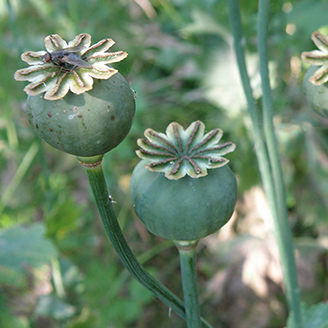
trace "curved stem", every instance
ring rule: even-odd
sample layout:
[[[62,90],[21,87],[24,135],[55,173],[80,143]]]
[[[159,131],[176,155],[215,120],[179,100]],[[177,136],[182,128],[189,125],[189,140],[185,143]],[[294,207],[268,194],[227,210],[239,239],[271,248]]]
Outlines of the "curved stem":
[[[300,299],[300,292],[298,284],[292,236],[288,220],[288,213],[286,205],[285,189],[284,185],[282,169],[278,150],[278,146],[273,125],[273,105],[272,94],[270,84],[268,65],[267,38],[268,18],[270,0],[259,0],[259,6],[257,30],[258,40],[258,48],[260,64],[260,71],[263,95],[263,120],[265,136],[267,141],[269,157],[272,169],[273,178],[277,211],[277,215],[274,219],[275,230],[277,242],[279,249],[282,266],[284,273],[284,277],[287,297],[295,328],[303,327],[302,323]]]
[[[185,307],[186,311],[186,320],[188,328],[201,328],[201,319],[199,303],[198,294],[197,282],[196,259],[196,248],[198,241],[197,241],[191,245],[189,243],[174,241],[177,247],[179,252],[180,260],[182,283]]]
[[[123,235],[117,220],[107,188],[101,165],[101,156],[93,159],[78,158],[84,167],[87,174],[90,185],[95,198],[96,204],[98,209],[107,234],[116,252],[127,269],[136,280],[149,290],[182,318],[186,319],[185,308],[183,302],[162,284],[153,277],[143,268],[134,255]],[[210,324],[205,321],[207,320],[202,319],[202,327],[212,328]]]

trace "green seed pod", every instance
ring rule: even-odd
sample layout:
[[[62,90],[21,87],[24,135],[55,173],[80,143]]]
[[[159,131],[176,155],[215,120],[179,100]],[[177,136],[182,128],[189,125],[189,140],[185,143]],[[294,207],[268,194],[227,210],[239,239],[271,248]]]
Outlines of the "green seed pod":
[[[31,66],[16,71],[14,77],[17,81],[27,81],[32,82],[23,89],[29,96],[27,102],[27,112],[30,123],[40,137],[52,146],[67,153],[81,157],[91,157],[104,154],[118,145],[127,135],[131,127],[135,111],[135,96],[126,80],[109,64],[123,60],[127,56],[126,52],[120,51],[112,52],[108,51],[115,42],[111,38],[104,39],[91,46],[91,36],[85,33],[81,33],[68,43],[55,33],[45,37],[45,45],[46,51],[28,51],[23,53],[21,59]]]
[[[52,101],[43,99],[43,95],[29,96],[27,102],[27,112],[29,121],[36,132],[39,136],[53,147],[73,155],[86,157],[104,154],[118,145],[127,136],[132,124],[135,112],[135,96],[128,83],[120,73],[117,73],[107,80],[95,80],[93,89],[80,95],[69,93],[61,99]]]
[[[309,79],[314,73],[319,68],[315,66],[310,66],[306,73],[304,77],[303,84],[303,88],[306,97],[308,101],[316,111],[324,117],[328,117],[328,88],[327,83],[319,85],[314,85]]]
[[[173,240],[197,240],[215,232],[228,222],[234,210],[237,198],[237,185],[235,177],[228,165],[208,171],[208,175],[201,178],[193,178],[186,176],[178,180],[170,180],[165,177],[164,173],[152,172],[145,168],[148,160],[142,160],[135,168],[131,177],[130,186],[131,197],[133,206],[136,213],[149,231],[161,237]]]
[[[130,182],[130,190],[133,207],[137,215],[145,225],[147,229],[158,236],[177,241],[192,241],[197,240],[215,232],[228,222],[233,212],[237,198],[237,185],[235,176],[227,165],[228,160],[221,156],[235,150],[235,144],[229,142],[218,144],[222,136],[222,130],[216,129],[204,134],[205,126],[201,121],[195,121],[185,130],[178,123],[171,123],[166,130],[166,134],[147,129],[145,133],[146,139],[138,139],[138,144],[141,148],[137,153],[143,160],[137,165],[132,174]]]

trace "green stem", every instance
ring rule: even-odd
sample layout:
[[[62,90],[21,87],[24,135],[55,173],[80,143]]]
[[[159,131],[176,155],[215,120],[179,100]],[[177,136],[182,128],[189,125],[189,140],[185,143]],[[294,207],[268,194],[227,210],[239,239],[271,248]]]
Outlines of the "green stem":
[[[153,277],[143,268],[134,255],[123,235],[117,220],[107,188],[101,165],[101,156],[93,158],[78,158],[84,167],[87,174],[90,185],[103,223],[107,234],[116,252],[127,269],[136,280],[149,290],[182,318],[186,319],[185,308],[183,302],[162,284]],[[202,327],[212,328],[210,324],[204,319],[202,319]]]
[[[298,284],[296,264],[295,263],[294,250],[291,231],[288,220],[288,213],[286,205],[285,188],[284,186],[283,175],[273,123],[273,105],[268,66],[267,40],[268,18],[270,0],[259,0],[258,22],[257,26],[258,48],[263,96],[262,95],[263,105],[263,118],[264,130],[268,148],[269,158],[271,164],[272,170],[277,210],[277,214],[274,218],[275,232],[283,270],[287,297],[295,328],[299,328],[303,327],[301,313],[300,296],[300,292]]]
[[[197,282],[196,259],[196,247],[199,241],[192,242],[188,242],[174,241],[179,251],[182,281],[184,300],[186,312],[186,320],[188,328],[201,328],[201,319],[199,303],[198,295]]]
[[[239,72],[247,102],[247,108],[251,119],[255,143],[255,150],[262,179],[265,192],[268,198],[272,215],[275,216],[276,208],[274,200],[273,178],[271,172],[266,145],[263,134],[262,127],[262,121],[259,113],[260,113],[255,101],[247,69],[244,51],[244,46],[245,40],[242,34],[241,20],[240,16],[238,0],[228,0],[230,21],[234,42],[234,46]]]
[[[267,51],[266,47],[267,33],[268,10],[269,0],[260,0],[259,7],[258,34],[258,38],[263,97],[263,121],[265,140],[261,129],[262,124],[252,92],[247,70],[244,52],[242,31],[238,0],[228,0],[229,5],[230,21],[234,38],[234,44],[236,56],[242,82],[248,105],[248,109],[252,122],[255,140],[256,140],[256,153],[265,191],[269,201],[275,228],[275,233],[279,250],[286,288],[288,303],[294,322],[295,328],[302,327],[302,318],[301,320],[299,289],[297,279],[297,272],[295,262],[291,231],[288,222],[288,216],[285,199],[285,193],[281,167],[276,140],[273,127],[273,105],[269,80]]]

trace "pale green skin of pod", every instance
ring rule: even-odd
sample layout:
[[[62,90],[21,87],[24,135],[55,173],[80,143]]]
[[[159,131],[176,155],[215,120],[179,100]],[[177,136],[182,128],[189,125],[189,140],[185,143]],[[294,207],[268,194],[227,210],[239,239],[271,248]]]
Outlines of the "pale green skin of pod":
[[[100,155],[105,153],[114,148],[124,140],[130,130],[133,120],[135,112],[135,95],[128,83],[121,74],[117,73],[107,80],[94,80],[94,84],[93,89],[80,95],[77,95],[70,92],[62,99],[54,101],[45,100],[42,95],[33,96],[29,96],[27,102],[27,112],[29,121],[36,132],[41,138],[55,148],[73,155],[86,157]]]
[[[135,168],[132,174],[130,184],[130,190],[133,207],[136,213],[148,230],[158,236],[173,240],[184,241],[197,240],[215,232],[228,222],[232,215],[237,199],[237,184],[235,176],[227,165],[220,168],[209,170],[207,176],[199,178],[193,178],[186,176],[178,180],[170,180],[165,177],[163,173],[151,172],[143,166],[149,162],[143,159]]]
[[[303,84],[303,89],[305,93],[307,100],[318,113],[327,118],[328,116],[328,88],[327,83],[326,83],[322,85],[315,85],[309,81],[308,80],[319,67],[317,66],[310,66],[306,73],[304,77]]]

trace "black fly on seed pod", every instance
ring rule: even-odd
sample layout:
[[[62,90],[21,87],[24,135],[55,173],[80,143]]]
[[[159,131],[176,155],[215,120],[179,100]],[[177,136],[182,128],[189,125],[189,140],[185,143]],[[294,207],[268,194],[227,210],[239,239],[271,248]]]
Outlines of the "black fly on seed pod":
[[[108,38],[91,45],[91,35],[83,33],[76,36],[72,41],[68,42],[62,39],[59,35],[55,34],[50,35],[45,38],[45,45],[46,51],[26,51],[21,55],[22,60],[29,64],[29,67],[18,70],[15,74],[15,79],[19,81],[27,81],[32,82],[23,89],[30,96],[42,94],[44,99],[52,101],[62,99],[70,91],[77,95],[90,91],[93,87],[93,79],[100,80],[106,80],[118,72],[112,67],[106,65],[123,60],[128,54],[122,51],[108,52],[109,48],[115,43],[112,39]]]
[[[48,52],[42,57],[42,61],[45,63],[49,63],[50,61],[54,64],[61,67],[66,68],[68,68],[67,65],[68,64],[73,66],[73,68],[79,67],[82,68],[91,68],[92,66],[84,60],[83,61],[82,57],[77,53],[87,48],[81,46],[78,46],[74,47],[70,47],[58,50],[52,52]]]
[[[27,105],[27,112],[30,123],[40,137],[54,147],[70,154],[82,157],[90,157],[104,154],[118,145],[126,136],[131,128],[135,111],[135,98],[129,84],[119,72],[110,65],[126,58],[127,53],[123,51],[109,52],[114,43],[113,39],[107,38],[91,45],[91,35],[84,33],[78,35],[71,41],[67,42],[56,33],[45,37],[45,50],[24,52],[21,57],[29,66],[15,72],[15,79],[19,81],[27,81],[31,82],[23,90],[28,94]]]

